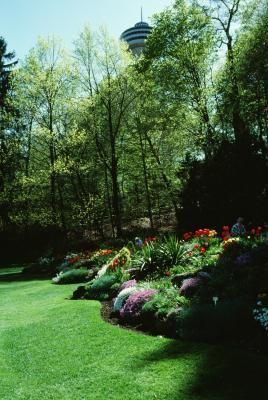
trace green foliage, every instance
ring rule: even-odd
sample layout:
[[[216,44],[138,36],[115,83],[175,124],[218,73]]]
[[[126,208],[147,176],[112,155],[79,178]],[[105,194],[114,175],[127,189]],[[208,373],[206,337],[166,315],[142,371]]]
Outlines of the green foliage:
[[[88,284],[85,289],[86,289],[84,296],[85,298],[89,299],[104,300],[108,300],[110,297],[115,291],[115,289],[112,289],[113,285],[117,283],[117,277],[114,275],[110,274],[106,274],[96,279],[95,279]]]
[[[179,307],[187,305],[188,303],[187,299],[181,296],[179,296],[178,291],[173,287],[162,289],[161,288],[153,298],[143,305],[142,312],[145,316],[149,314],[155,315],[156,317],[161,319],[165,318],[168,314]]]
[[[238,298],[235,300],[218,301],[216,307],[212,304],[198,304],[187,307],[177,313],[176,320],[176,327],[178,337],[190,340],[215,342],[234,342],[247,341],[256,336],[258,329],[252,317],[252,311],[253,303]]]
[[[0,216],[2,229],[24,227],[28,230],[35,226],[63,228],[67,232],[75,230],[76,235],[84,238],[120,236],[127,230],[156,229],[163,225],[174,230],[175,221],[182,228],[191,228],[197,225],[230,223],[241,213],[249,221],[255,219],[261,224],[267,217],[267,41],[267,3],[258,6],[253,18],[234,26],[241,13],[238,6],[242,1],[234,1],[233,14],[227,5],[233,1],[217,1],[214,8],[202,7],[207,2],[180,0],[154,17],[154,28],[147,41],[145,53],[138,59],[131,57],[130,53],[103,30],[97,34],[85,27],[75,42],[74,57],[65,51],[60,41],[53,38],[40,40],[12,76],[12,107],[18,110],[17,119],[5,111],[1,115]],[[175,265],[182,271],[184,267],[182,249],[173,237],[163,248],[146,249],[137,264],[142,266],[144,274],[153,274],[157,263],[161,275]],[[1,45],[3,95],[6,95],[6,82],[10,77],[12,55],[8,53],[3,39]],[[226,39],[228,43],[227,55],[220,52],[222,58],[220,63],[217,45]],[[202,267],[203,258],[197,257],[193,268]],[[206,254],[208,266],[213,266],[213,257],[209,258]]]
[[[132,266],[140,268],[141,274],[143,277],[148,276],[153,277],[164,276],[172,266],[177,265],[185,259],[187,252],[183,244],[179,242],[175,236],[168,236],[163,239],[163,241],[156,241],[150,242],[143,246],[140,251],[133,255]]]
[[[183,246],[181,242],[180,243],[176,237],[177,236],[165,236],[160,246],[160,253],[162,256],[164,264],[168,267],[172,266],[177,265],[182,262],[185,258],[187,253],[187,249]]]
[[[72,269],[70,270],[59,274],[56,280],[54,280],[55,283],[60,284],[70,284],[75,283],[86,282],[88,277],[88,272],[90,272],[86,269]]]
[[[115,251],[106,249],[103,251],[104,250],[99,250],[93,253],[89,260],[89,265],[92,266],[93,266],[99,269],[104,265],[110,262],[110,261],[114,256]]]

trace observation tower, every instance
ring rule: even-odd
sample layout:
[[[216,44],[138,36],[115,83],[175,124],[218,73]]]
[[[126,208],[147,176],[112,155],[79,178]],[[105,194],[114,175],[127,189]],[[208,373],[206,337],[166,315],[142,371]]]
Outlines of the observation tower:
[[[135,56],[136,55],[140,55],[143,50],[145,46],[145,41],[148,36],[151,32],[152,28],[149,24],[143,21],[142,12],[142,8],[141,10],[141,21],[135,24],[134,27],[130,28],[126,30],[121,34],[120,39],[126,41],[128,44],[129,48]]]

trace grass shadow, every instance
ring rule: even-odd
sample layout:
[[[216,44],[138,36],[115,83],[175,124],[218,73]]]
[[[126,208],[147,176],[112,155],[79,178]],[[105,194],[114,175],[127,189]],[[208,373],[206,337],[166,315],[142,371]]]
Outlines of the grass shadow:
[[[248,351],[241,350],[222,347],[212,347],[206,354],[191,385],[190,391],[194,395],[198,395],[205,399],[212,397],[231,400],[243,400],[262,399],[267,393],[267,386],[268,358]]]
[[[52,275],[42,274],[30,274],[24,273],[22,272],[23,268],[24,267],[19,267],[15,268],[8,268],[0,269],[0,282],[21,282],[25,281],[42,280],[46,280],[51,279]]]
[[[149,363],[160,362],[164,360],[178,360],[178,362],[184,362],[188,359],[193,358],[195,366],[191,375],[184,384],[183,391],[186,397],[201,400],[250,400],[254,399],[258,400],[264,398],[267,392],[268,357],[262,354],[235,348],[230,346],[222,346],[192,343],[174,340],[164,344],[156,351],[152,353],[146,352],[135,366],[136,369],[143,368]],[[182,390],[181,386],[170,396],[170,400],[181,400]]]

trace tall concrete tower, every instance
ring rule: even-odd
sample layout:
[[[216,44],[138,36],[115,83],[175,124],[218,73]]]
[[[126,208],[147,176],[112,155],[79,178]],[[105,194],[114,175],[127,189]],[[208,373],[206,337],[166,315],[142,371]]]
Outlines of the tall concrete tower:
[[[149,24],[143,21],[142,14],[142,9],[141,12],[141,21],[135,24],[134,27],[130,28],[126,30],[121,34],[120,38],[128,43],[129,47],[133,54],[138,55],[140,55],[143,50],[145,46],[145,41],[148,36],[151,32],[152,28]]]

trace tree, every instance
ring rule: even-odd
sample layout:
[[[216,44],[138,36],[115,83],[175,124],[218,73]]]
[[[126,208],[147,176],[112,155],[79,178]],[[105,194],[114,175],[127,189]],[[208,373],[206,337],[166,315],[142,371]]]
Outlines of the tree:
[[[4,39],[0,36],[0,211],[0,224],[6,226],[9,222],[9,216],[12,200],[12,187],[15,177],[16,170],[20,162],[19,141],[18,135],[16,131],[16,111],[13,104],[12,77],[11,72],[18,61],[14,61],[15,54],[12,52],[7,52],[7,44]]]
[[[208,158],[213,151],[214,138],[215,134],[213,125],[211,121],[211,108],[209,102],[210,89],[209,74],[210,65],[212,61],[213,49],[215,45],[215,31],[210,18],[195,2],[189,4],[183,0],[177,0],[172,8],[166,10],[155,17],[155,25],[152,34],[148,37],[144,60],[141,61],[141,70],[150,69],[159,88],[161,88],[161,94],[168,102],[177,104],[177,107],[183,107],[191,111],[193,118],[198,119],[196,133],[203,145],[203,150]]]
[[[57,168],[58,153],[59,143],[64,139],[66,132],[67,114],[73,98],[76,86],[75,73],[72,69],[70,60],[60,42],[53,38],[46,40],[40,39],[36,47],[31,50],[24,64],[17,73],[16,78],[18,99],[22,117],[21,122],[24,128],[25,146],[25,176],[31,179],[30,170],[34,173],[38,180],[42,177],[44,189],[49,179],[50,194],[44,193],[43,205],[45,210],[47,196],[51,212],[47,217],[47,223],[57,224],[59,217],[63,227],[65,224],[63,190],[61,178]]]
[[[123,125],[123,121],[127,112],[133,101],[133,93],[130,88],[128,76],[125,72],[128,60],[128,56],[120,49],[119,44],[109,37],[105,31],[101,31],[98,36],[93,36],[89,28],[86,27],[76,42],[75,54],[80,68],[81,86],[85,95],[87,96],[84,125],[89,135],[93,135],[98,153],[99,157],[103,164],[105,172],[109,175],[111,181],[112,195],[111,194],[112,226],[116,229],[116,233],[119,237],[122,233],[121,210],[121,205],[119,181],[119,165],[124,132]]]
[[[10,75],[13,68],[17,63],[17,61],[14,61],[15,56],[15,52],[7,52],[7,44],[4,39],[5,38],[0,37],[0,106],[1,114],[5,110],[9,108],[8,105],[8,96],[10,92],[11,88],[11,77]]]
[[[228,93],[230,100],[229,105],[231,108],[232,125],[236,142],[239,147],[241,147],[241,151],[250,146],[250,131],[243,116],[241,101],[241,93],[239,85],[236,67],[236,53],[234,48],[235,36],[235,31],[233,25],[238,21],[240,12],[241,0],[214,0],[213,3],[215,6],[206,10],[207,14],[216,22],[216,27],[220,36],[220,44],[225,44],[227,48],[227,59],[225,67],[225,73],[227,76],[227,81]]]

